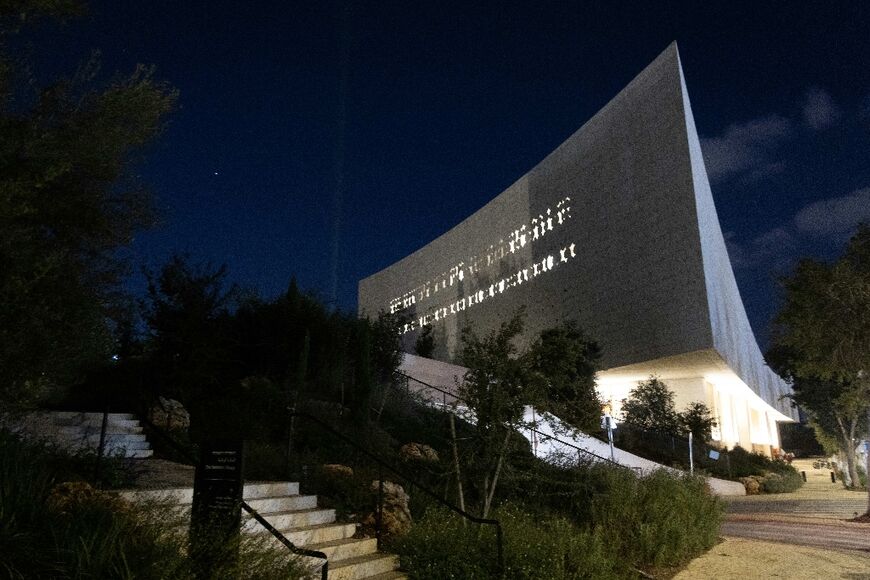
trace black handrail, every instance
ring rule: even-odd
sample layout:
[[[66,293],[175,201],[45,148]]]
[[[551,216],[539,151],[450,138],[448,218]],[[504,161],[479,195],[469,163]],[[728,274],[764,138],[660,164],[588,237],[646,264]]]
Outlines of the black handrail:
[[[299,547],[294,544],[245,501],[242,498],[241,507],[248,513],[274,537],[294,554],[322,559],[324,562],[321,568],[321,580],[327,580],[329,563],[327,555],[321,551],[311,550]],[[198,461],[189,450],[185,448],[147,418],[145,414],[140,415],[140,421],[189,461],[195,465]]]
[[[545,434],[531,427],[523,427],[545,438],[567,446],[573,448],[579,452],[586,454],[618,467],[631,470],[633,468],[621,464],[608,458],[599,455],[551,435]],[[414,381],[436,391],[440,392],[444,395],[449,396],[468,405],[467,401],[461,397],[444,389],[438,387],[427,383],[400,371],[396,370],[395,373],[403,377]],[[443,403],[446,407],[446,397],[443,398],[445,402]]]
[[[501,524],[497,519],[491,519],[479,518],[450,503],[443,499],[435,492],[429,489],[394,466],[384,459],[360,445],[349,437],[338,431],[325,422],[307,413],[291,411],[289,416],[297,417],[311,421],[321,428],[338,438],[366,456],[383,468],[387,469],[396,475],[410,483],[445,507],[474,523],[491,525],[495,526],[497,543],[497,563],[500,575],[504,570],[503,549],[503,536]],[[382,477],[378,487],[382,487]],[[383,494],[381,489],[378,494]]]

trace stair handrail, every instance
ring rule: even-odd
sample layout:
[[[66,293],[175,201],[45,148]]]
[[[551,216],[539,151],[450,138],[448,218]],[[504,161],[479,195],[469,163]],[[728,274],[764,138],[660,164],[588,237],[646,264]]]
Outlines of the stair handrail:
[[[562,440],[555,436],[544,433],[530,426],[524,426],[524,428],[539,435],[544,438],[572,448],[579,452],[596,458],[601,461],[612,464],[614,466],[626,469],[632,470],[632,468],[597,454],[593,452],[566,441]],[[395,374],[414,381],[443,394],[444,407],[449,407],[446,403],[446,396],[450,396],[456,400],[468,405],[467,401],[458,395],[436,386],[432,385],[400,371],[396,370]],[[393,383],[392,386],[397,387]]]
[[[338,438],[366,456],[381,467],[385,468],[401,478],[407,481],[443,506],[458,514],[473,523],[490,525],[495,526],[497,546],[497,563],[499,574],[503,574],[504,569],[503,536],[502,526],[497,519],[481,518],[473,515],[443,499],[438,494],[408,475],[385,459],[361,445],[346,435],[335,429],[324,421],[310,414],[290,409],[290,416],[308,420]],[[379,483],[379,504],[382,500],[383,479]]]
[[[323,563],[321,567],[321,580],[327,580],[328,576],[329,563],[328,556],[323,552],[299,547],[294,544],[282,533],[273,526],[258,512],[242,498],[240,507],[248,513],[274,537],[294,554],[322,559]],[[159,438],[166,442],[195,466],[199,461],[189,450],[185,448],[147,418],[143,413],[139,419],[153,432],[157,434]]]

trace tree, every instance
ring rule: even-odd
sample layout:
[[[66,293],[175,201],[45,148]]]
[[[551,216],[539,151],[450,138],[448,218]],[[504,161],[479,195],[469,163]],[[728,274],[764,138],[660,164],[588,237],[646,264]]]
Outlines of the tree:
[[[673,435],[679,433],[679,417],[675,408],[674,395],[667,385],[655,376],[651,376],[648,380],[640,382],[630,391],[629,397],[622,402],[623,421],[627,424],[643,429]]]
[[[517,314],[483,337],[479,337],[471,328],[465,328],[462,333],[461,364],[468,369],[459,388],[459,395],[466,403],[475,416],[475,439],[471,447],[472,458],[467,469],[477,481],[482,498],[481,515],[486,518],[490,510],[499,478],[505,463],[512,434],[522,424],[524,405],[535,403],[539,399],[538,386],[531,371],[528,357],[520,356],[513,341],[522,332],[524,325],[524,314],[521,309]]]
[[[591,340],[571,321],[556,328],[544,330],[531,347],[529,353],[531,369],[543,384],[543,396],[542,407],[579,430],[591,433],[598,429],[602,406],[597,393],[595,381],[600,357],[598,344]]]
[[[870,420],[870,228],[863,223],[848,243],[842,256],[832,264],[805,258],[800,261],[791,276],[782,278],[783,304],[774,321],[772,364],[794,381],[795,398],[813,417],[819,426],[833,422],[847,465],[852,482],[857,482],[854,451],[863,421],[865,431]],[[868,495],[868,513],[870,513],[870,495]]]
[[[700,442],[705,442],[710,440],[712,436],[712,429],[717,426],[717,421],[712,415],[711,411],[707,405],[701,402],[693,402],[688,405],[684,411],[678,413],[678,422],[684,433],[691,433],[695,441]]]
[[[435,347],[433,328],[431,324],[427,324],[422,327],[419,335],[415,343],[415,351],[418,356],[427,358],[431,358]]]
[[[139,67],[131,75],[100,84],[97,79],[98,61],[94,57],[69,78],[57,78],[39,89],[29,63],[11,52],[11,38],[25,34],[35,20],[67,17],[81,11],[78,1],[23,1],[0,3],[0,395],[6,404],[23,403],[40,395],[45,388],[72,383],[87,367],[106,362],[114,347],[109,321],[119,305],[119,284],[126,271],[117,251],[131,241],[135,232],[152,224],[151,194],[135,177],[131,160],[159,134],[177,95],[168,85],[155,80],[151,68]]]
[[[180,399],[186,404],[196,405],[200,400],[215,397],[218,388],[255,373],[246,370],[231,372],[230,365],[234,358],[234,343],[232,339],[230,310],[238,293],[237,287],[226,287],[226,266],[191,265],[186,257],[175,255],[163,266],[158,274],[146,272],[148,280],[148,299],[145,309],[145,318],[150,330],[150,351],[153,365],[157,371],[157,379],[163,392]]]

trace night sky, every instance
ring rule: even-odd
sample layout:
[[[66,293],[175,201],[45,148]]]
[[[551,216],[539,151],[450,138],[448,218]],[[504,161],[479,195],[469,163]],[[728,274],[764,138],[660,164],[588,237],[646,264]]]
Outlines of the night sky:
[[[174,251],[186,252],[195,260],[229,265],[231,280],[270,297],[284,290],[290,278],[344,310],[355,310],[357,281],[419,248],[468,216],[529,170],[602,107],[673,40],[677,41],[723,231],[751,322],[763,345],[776,304],[776,278],[800,255],[834,256],[860,219],[870,221],[870,10],[861,3],[735,2],[432,2],[164,2],[92,2],[88,16],[47,32],[51,41],[42,57],[41,72],[70,71],[95,48],[102,52],[104,73],[131,71],[136,63],[149,63],[180,92],[180,104],[161,139],[148,152],[140,171],[159,196],[162,225],[135,239],[134,263],[157,267]],[[140,275],[128,283],[137,292],[145,288]]]

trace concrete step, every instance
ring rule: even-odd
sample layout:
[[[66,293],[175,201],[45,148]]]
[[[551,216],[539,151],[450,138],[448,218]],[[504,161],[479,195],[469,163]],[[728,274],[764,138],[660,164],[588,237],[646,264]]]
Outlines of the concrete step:
[[[85,412],[63,411],[52,411],[47,414],[57,419],[66,420],[74,419],[79,421],[87,419],[97,419],[101,421],[103,416],[103,412]],[[107,417],[111,420],[125,420],[136,419],[133,413],[109,413]]]
[[[264,515],[269,523],[277,529],[283,532],[287,530],[320,524],[329,524],[335,522],[335,509],[322,509],[314,508],[312,509],[291,510],[271,513]],[[251,520],[250,523],[246,522],[245,527],[252,530],[260,527],[255,521]]]
[[[106,433],[106,443],[112,445],[125,445],[127,444],[134,445],[138,443],[148,443],[148,441],[143,433]],[[83,441],[96,445],[100,444],[100,433],[88,433],[78,440]]]
[[[150,444],[146,441],[131,441],[127,442],[119,441],[107,441],[104,447],[104,453],[108,455],[113,455],[125,451],[133,452],[136,451],[146,451],[150,450]],[[57,441],[60,445],[71,451],[90,451],[97,452],[99,445],[99,441],[75,440],[67,440],[65,441]]]
[[[63,435],[82,436],[86,436],[95,434],[99,435],[101,428],[99,425],[95,427],[87,427],[80,425],[62,425],[56,427],[55,433]],[[136,427],[122,427],[111,425],[107,425],[107,433],[121,435],[129,435],[142,434],[144,429],[140,426]]]
[[[153,450],[149,449],[145,450],[141,449],[135,450],[127,450],[123,457],[131,459],[146,459],[152,457],[154,453]]]
[[[121,496],[130,501],[147,500],[170,501],[181,504],[191,504],[193,496],[193,487],[184,487],[182,488],[167,488],[152,490],[124,490],[120,492]],[[268,498],[280,495],[298,496],[299,488],[298,482],[261,482],[245,484],[243,491],[244,500],[252,500],[262,498]]]
[[[121,490],[117,494],[124,499],[131,502],[150,501],[164,502],[178,504],[184,506],[189,506],[192,502],[192,498],[193,488],[185,487],[187,488],[168,488],[149,490]]]
[[[247,503],[255,510],[265,516],[278,512],[284,512],[294,510],[311,509],[317,507],[317,496],[310,495],[306,496],[298,495],[282,495],[284,496],[254,498],[246,499]]]
[[[350,538],[356,533],[357,525],[352,523],[329,523],[307,526],[303,526],[281,532],[296,546],[306,546],[312,544],[322,543],[337,540]]]
[[[372,554],[377,552],[377,542],[376,538],[343,538],[335,540],[313,544],[308,544],[304,545],[305,549],[320,551],[325,553],[330,562],[342,560]]]
[[[141,425],[139,421],[135,419],[111,419],[107,424],[107,429],[112,430],[130,429],[141,428]],[[98,431],[101,429],[102,419],[88,419],[83,421],[63,423],[66,425],[80,426],[87,429],[92,430],[96,429]]]
[[[249,483],[245,484],[243,493],[246,500],[268,497],[287,496],[292,496],[299,495],[299,482],[275,481],[271,482],[263,482]]]
[[[365,580],[407,580],[407,575],[399,570],[396,570],[388,572],[369,577]]]
[[[398,556],[390,554],[376,553],[330,562],[328,574],[329,580],[357,580],[397,570],[399,566]]]

